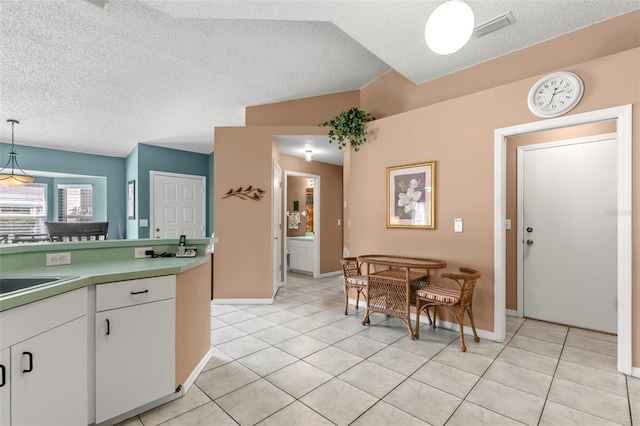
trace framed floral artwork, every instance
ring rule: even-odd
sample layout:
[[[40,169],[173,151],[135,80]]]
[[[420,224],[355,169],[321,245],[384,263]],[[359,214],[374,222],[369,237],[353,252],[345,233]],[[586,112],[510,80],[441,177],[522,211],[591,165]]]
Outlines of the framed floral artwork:
[[[417,163],[387,168],[387,228],[435,229],[435,199],[436,161]]]

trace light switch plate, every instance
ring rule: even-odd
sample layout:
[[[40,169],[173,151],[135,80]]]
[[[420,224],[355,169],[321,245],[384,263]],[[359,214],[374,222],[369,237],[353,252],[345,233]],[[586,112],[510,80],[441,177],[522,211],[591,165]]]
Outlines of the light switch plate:
[[[511,230],[511,219],[506,219],[506,230]]]
[[[463,219],[461,218],[455,218],[454,221],[454,232],[463,232]]]

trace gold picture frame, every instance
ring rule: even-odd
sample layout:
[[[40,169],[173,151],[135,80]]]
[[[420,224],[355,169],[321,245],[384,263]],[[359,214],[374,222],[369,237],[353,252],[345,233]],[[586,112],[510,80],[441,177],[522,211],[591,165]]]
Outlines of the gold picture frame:
[[[387,228],[428,229],[436,229],[435,213],[436,191],[436,161],[425,162],[391,167],[387,167],[386,177],[387,195],[387,206],[386,210],[387,222]]]

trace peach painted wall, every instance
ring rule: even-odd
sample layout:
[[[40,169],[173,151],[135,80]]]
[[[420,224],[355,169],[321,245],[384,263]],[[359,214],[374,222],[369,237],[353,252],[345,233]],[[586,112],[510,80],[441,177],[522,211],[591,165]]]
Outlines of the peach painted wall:
[[[494,129],[541,120],[528,111],[525,98],[531,86],[544,74],[562,69],[577,73],[585,81],[585,94],[580,104],[568,114],[573,114],[626,104],[635,104],[632,116],[634,142],[640,137],[640,25],[640,12],[633,12],[418,86],[413,85],[391,71],[361,90],[359,106],[380,119],[369,124],[371,138],[360,152],[345,155],[343,194],[348,206],[344,211],[344,220],[352,226],[344,228],[344,243],[353,255],[376,252],[439,257],[447,260],[451,270],[462,264],[477,268],[482,272],[475,299],[476,323],[480,329],[493,330],[493,249],[493,173]],[[429,160],[437,160],[437,229],[432,232],[385,228],[385,167]],[[229,242],[234,255],[225,255],[229,265],[222,274],[216,273],[216,285],[219,277],[225,280],[225,294],[239,294],[233,287],[239,264],[232,256],[241,256],[243,247],[252,241],[250,236],[255,227],[238,232],[231,229],[244,224],[230,212],[220,218],[218,197],[221,183],[225,170],[237,181],[245,150],[252,147],[243,138],[256,143],[268,133],[249,128],[245,132],[221,135],[216,128],[216,201],[215,205],[216,235],[222,239],[216,247],[216,255],[225,241],[218,231],[221,227],[228,230],[227,238],[239,237],[237,242]],[[287,124],[289,115],[296,117],[296,106],[305,105],[305,117],[294,119],[313,125],[334,115],[341,109],[322,108],[316,113],[312,97],[307,104],[300,100],[275,105],[276,111],[270,116],[269,105],[248,110],[248,124],[259,122],[251,114],[260,112],[262,123],[271,121]],[[240,274],[244,297],[253,297],[271,284],[255,284],[266,270],[261,263]],[[639,216],[640,184],[633,187],[633,252],[640,251],[640,231]],[[640,316],[633,315],[633,366],[640,366]],[[219,162],[227,162],[226,154],[222,157],[218,146],[221,139],[223,144],[241,141],[238,147],[227,147],[230,163],[221,170],[217,168]],[[465,232],[453,234],[453,217],[463,217]],[[640,287],[638,268],[633,268],[633,289]],[[272,134],[306,134],[298,130],[287,131],[285,127]],[[633,290],[633,307],[640,306],[640,292]],[[633,166],[640,164],[640,149],[634,149]],[[633,175],[634,182],[638,182],[637,167]]]
[[[351,253],[356,255],[374,252],[435,257],[447,260],[450,270],[464,264],[482,271],[474,303],[474,314],[478,328],[493,331],[494,265],[493,223],[494,129],[541,120],[529,112],[526,102],[528,91],[542,75],[533,75],[528,78],[372,122],[369,127],[375,135],[359,153],[350,157],[350,215],[351,219],[350,240]],[[437,229],[433,231],[385,229],[385,167],[431,160],[437,160]],[[637,104],[640,100],[640,49],[634,49],[564,68],[580,75],[585,83],[585,94],[581,102],[570,114],[596,110],[618,105]],[[639,364],[640,323],[638,317],[634,317],[634,366]],[[640,107],[633,110],[634,140],[638,140],[640,129]],[[640,249],[640,232],[638,218],[634,217],[634,250]],[[453,220],[456,216],[464,218],[464,233],[453,233]],[[640,198],[640,185],[634,188],[635,205]],[[640,164],[640,151],[634,150],[634,164]],[[639,286],[637,268],[633,276],[634,288]],[[634,292],[634,304],[638,306],[640,292]],[[368,191],[357,191],[363,182],[367,183]],[[362,107],[371,111],[371,106],[363,102]],[[378,98],[369,94],[368,99]]]
[[[300,213],[300,221],[298,229],[291,229],[287,226],[286,232],[288,237],[301,236],[305,236],[307,217],[301,214],[305,209],[305,198],[306,188],[309,187],[309,178],[306,178],[294,176],[289,176],[287,179],[287,205],[284,211],[294,212],[294,200],[298,200],[298,208],[297,212]]]
[[[215,129],[214,184],[214,207],[216,236],[219,240],[215,247],[214,290],[215,299],[271,298],[273,291],[273,270],[272,245],[274,233],[273,226],[273,159],[280,161],[280,156],[272,139],[272,135],[307,135],[324,134],[324,129],[317,126],[258,126],[256,127],[219,127]],[[236,197],[222,198],[230,189],[245,188],[249,185],[260,188],[266,192],[260,201],[243,200]]]
[[[337,115],[341,110],[346,110],[354,106],[359,106],[360,102],[360,94],[358,90],[300,99],[264,105],[253,106],[245,108],[245,120],[246,126],[261,126],[266,125],[270,126],[279,125],[297,126],[310,125],[317,125],[330,119]]]
[[[517,214],[517,147],[550,142],[616,132],[616,121],[606,121],[583,125],[538,132],[510,137],[507,141],[507,160],[506,217],[511,220],[511,230],[506,230],[506,309],[517,310],[517,231],[518,227]]]
[[[176,376],[175,386],[183,385],[191,374],[211,348],[211,332],[210,327],[211,309],[210,298],[211,264],[208,262],[202,265],[176,275],[176,356],[175,360]]]
[[[343,235],[343,226],[338,224],[338,220],[343,221],[342,212],[343,188],[343,167],[315,161],[308,162],[301,158],[285,155],[281,155],[281,166],[284,171],[289,171],[319,175],[321,179],[320,198],[321,202],[320,221],[320,239],[321,249],[320,274],[341,271],[340,260],[342,256]],[[304,195],[299,190],[298,195],[300,203],[300,209],[304,209]],[[304,236],[304,228],[301,232]]]
[[[533,46],[416,86],[394,71],[390,71],[361,90],[360,106],[377,118],[381,118],[441,102],[517,81],[536,75],[561,69],[640,46],[640,11],[636,11],[579,30]]]

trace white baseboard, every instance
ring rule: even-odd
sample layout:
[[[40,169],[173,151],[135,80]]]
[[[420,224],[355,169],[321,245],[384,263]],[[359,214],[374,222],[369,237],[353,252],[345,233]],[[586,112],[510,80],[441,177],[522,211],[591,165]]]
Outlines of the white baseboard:
[[[506,315],[509,316],[515,317],[519,317],[517,310],[506,309]]]
[[[640,368],[636,367],[632,367],[631,374],[631,376],[638,378],[640,378]]]
[[[489,340],[501,343],[502,340],[497,339],[495,333],[491,331],[480,329],[476,327],[476,331],[478,335],[481,339]],[[438,328],[439,327],[457,332],[459,332],[459,326],[457,323],[445,322],[447,321],[438,320],[436,324]],[[465,325],[463,329],[465,335],[474,335],[471,327]],[[428,320],[426,315],[421,314],[421,325],[428,325]],[[413,326],[415,326],[416,316],[414,313],[410,313],[410,317],[413,323]],[[355,306],[356,302],[356,299],[349,298],[349,304]],[[364,307],[366,310],[366,300],[363,305],[363,301],[361,298],[360,303],[360,308]]]
[[[205,355],[195,368],[190,375],[182,385],[182,390],[183,394],[186,394],[206,365],[212,357],[214,355],[211,348]]]
[[[273,304],[274,298],[255,299],[251,298],[235,299],[214,299],[210,302],[214,305],[235,304],[243,305],[241,304]]]
[[[332,276],[341,275],[342,273],[342,271],[332,271],[334,272],[323,273],[319,275],[319,278],[323,278]]]

